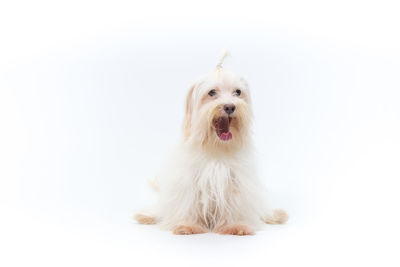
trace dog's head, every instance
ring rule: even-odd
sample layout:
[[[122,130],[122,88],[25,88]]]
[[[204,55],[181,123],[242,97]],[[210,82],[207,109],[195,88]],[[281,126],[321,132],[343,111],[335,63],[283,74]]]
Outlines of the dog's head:
[[[230,151],[239,148],[245,144],[249,134],[252,114],[250,104],[250,98],[248,85],[244,79],[217,65],[217,68],[210,74],[201,79],[192,85],[187,95],[186,102],[186,112],[183,125],[183,132],[185,141],[200,144],[204,148],[210,151]]]

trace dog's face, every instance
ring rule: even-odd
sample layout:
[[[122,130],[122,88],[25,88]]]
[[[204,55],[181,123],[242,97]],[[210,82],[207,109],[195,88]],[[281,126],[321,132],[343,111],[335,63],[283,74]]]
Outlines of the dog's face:
[[[249,89],[245,80],[229,71],[219,68],[209,75],[195,83],[189,90],[186,100],[186,111],[183,128],[185,141],[198,143],[208,150],[230,150],[238,148],[243,145],[248,137],[251,121],[252,112],[251,111]]]

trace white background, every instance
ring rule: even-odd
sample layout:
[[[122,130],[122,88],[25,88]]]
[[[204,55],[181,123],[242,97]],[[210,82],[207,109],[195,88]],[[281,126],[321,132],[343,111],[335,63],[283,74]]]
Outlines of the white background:
[[[0,10],[0,266],[7,266],[362,266],[399,266],[400,92],[400,61],[399,7],[395,1],[279,1],[273,2],[240,1],[148,1],[141,3],[134,1],[1,1]],[[134,211],[153,202],[156,196],[147,185],[179,138],[185,92],[193,80],[212,70],[223,48],[228,48],[232,54],[224,66],[246,77],[251,87],[255,117],[254,138],[257,147],[261,178],[268,188],[271,206],[285,208],[292,218],[285,226],[271,226],[254,236],[238,237],[209,234],[194,236],[175,236],[151,226],[138,225],[130,219]]]

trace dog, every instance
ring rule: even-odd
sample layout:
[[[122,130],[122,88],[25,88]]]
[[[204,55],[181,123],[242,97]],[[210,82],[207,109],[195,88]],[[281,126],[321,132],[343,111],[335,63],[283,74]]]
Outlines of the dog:
[[[222,234],[241,235],[253,235],[255,231],[261,229],[263,224],[278,224],[285,223],[288,219],[287,213],[281,209],[272,210],[268,209],[264,200],[263,187],[257,177],[255,169],[254,150],[251,135],[252,114],[250,94],[248,83],[241,77],[222,67],[223,61],[229,55],[225,50],[213,71],[193,84],[187,92],[181,140],[178,146],[160,173],[152,182],[152,187],[159,192],[159,200],[156,206],[146,211],[138,212],[134,217],[139,224],[157,224],[162,228],[171,231],[175,234],[197,234],[211,232]]]

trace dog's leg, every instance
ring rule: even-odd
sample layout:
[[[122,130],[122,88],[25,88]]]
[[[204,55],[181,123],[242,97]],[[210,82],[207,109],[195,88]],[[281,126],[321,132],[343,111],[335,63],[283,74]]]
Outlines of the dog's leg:
[[[225,235],[241,235],[239,236],[246,235],[254,235],[254,232],[252,228],[245,224],[230,224],[232,225],[219,226],[214,229],[214,232]]]
[[[199,234],[206,233],[207,231],[207,229],[197,224],[184,224],[176,226],[173,230],[173,233],[178,235],[182,235]]]
[[[142,213],[138,213],[134,215],[134,218],[138,223],[142,224],[146,224],[148,225],[157,223],[156,222],[156,217],[148,214]]]
[[[282,224],[288,221],[289,217],[287,213],[284,210],[280,209],[275,209],[270,214],[265,217],[263,221],[268,224]]]

